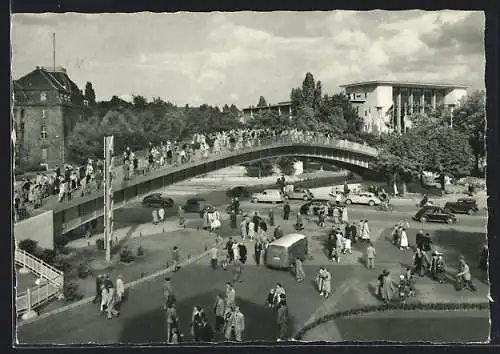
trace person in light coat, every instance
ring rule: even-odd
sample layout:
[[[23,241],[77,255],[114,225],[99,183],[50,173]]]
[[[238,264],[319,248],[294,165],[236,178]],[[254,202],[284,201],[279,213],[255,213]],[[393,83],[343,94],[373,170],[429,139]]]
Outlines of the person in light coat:
[[[245,317],[240,311],[239,306],[235,306],[234,311],[229,314],[225,333],[225,337],[228,341],[232,339],[232,334],[234,333],[235,340],[238,342],[242,342],[242,335],[245,329]]]
[[[327,267],[321,267],[317,278],[318,284],[318,288],[320,292],[320,296],[324,296],[325,299],[328,298],[331,291],[331,275],[327,269],[325,268]]]
[[[255,224],[251,219],[248,223],[248,237],[250,241],[253,241],[255,238]]]
[[[224,300],[223,295],[222,293],[218,293],[217,296],[213,311],[215,315],[215,330],[219,333],[223,330],[225,313],[225,304]]]
[[[225,303],[225,312],[226,314],[231,311],[231,306],[232,308],[235,304],[235,301],[236,297],[235,290],[232,285],[230,282],[226,283]]]
[[[112,319],[113,317],[117,317],[119,316],[119,312],[117,311],[115,307],[116,303],[116,295],[115,290],[113,287],[109,287],[108,289],[107,306],[107,317],[108,319]]]
[[[241,221],[240,226],[240,230],[242,238],[242,240],[246,240],[247,236],[247,224],[248,220],[245,218]]]
[[[364,220],[363,224],[362,229],[361,237],[363,241],[369,241],[370,239],[370,231],[368,223],[368,220]]]
[[[118,304],[122,302],[124,298],[125,290],[125,288],[123,280],[121,275],[118,275],[116,281],[116,299]]]
[[[108,301],[109,294],[108,290],[105,286],[103,282],[100,287],[101,287],[101,295],[100,312],[103,313],[106,309],[106,308]]]

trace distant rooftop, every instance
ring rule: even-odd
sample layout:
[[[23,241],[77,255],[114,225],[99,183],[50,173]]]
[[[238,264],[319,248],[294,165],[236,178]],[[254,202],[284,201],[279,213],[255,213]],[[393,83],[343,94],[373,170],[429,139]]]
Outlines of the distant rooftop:
[[[417,87],[421,87],[444,88],[460,88],[465,89],[469,86],[460,84],[440,83],[421,82],[403,81],[388,81],[374,80],[372,81],[357,82],[348,84],[341,85],[339,86],[344,88],[348,87],[352,87],[374,85],[385,85],[396,86]]]
[[[58,66],[54,67],[48,66],[37,66],[36,68],[38,69],[42,69],[49,72],[58,72],[67,73],[66,69],[64,67]]]

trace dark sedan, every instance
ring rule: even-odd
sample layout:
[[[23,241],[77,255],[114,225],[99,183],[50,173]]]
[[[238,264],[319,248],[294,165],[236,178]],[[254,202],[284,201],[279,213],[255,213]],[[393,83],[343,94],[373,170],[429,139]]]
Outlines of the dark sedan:
[[[447,202],[444,206],[444,210],[454,214],[457,213],[462,213],[472,215],[478,212],[477,201],[473,198],[460,198],[455,202]]]
[[[154,193],[143,198],[142,203],[144,206],[152,208],[171,208],[174,204],[174,203],[173,199],[169,198],[164,195],[160,193]]]
[[[230,198],[249,198],[250,196],[250,194],[247,188],[243,186],[236,186],[238,187],[234,187],[226,191],[226,196]]]
[[[335,203],[323,200],[313,200],[309,202],[302,205],[300,209],[300,213],[303,215],[306,215],[306,211],[308,207],[312,211],[312,215],[318,215],[319,210],[324,206],[328,206],[328,214],[329,216],[333,216],[333,208],[335,205]]]
[[[184,211],[190,213],[200,213],[201,216],[206,210],[210,211],[214,209],[213,205],[206,201],[205,199],[201,198],[191,198],[193,199],[188,199],[186,203],[183,208]]]
[[[456,223],[457,219],[455,215],[447,211],[440,207],[436,206],[426,206],[422,208],[413,216],[413,220],[418,221],[424,223],[428,221],[437,222],[444,222],[449,224]]]

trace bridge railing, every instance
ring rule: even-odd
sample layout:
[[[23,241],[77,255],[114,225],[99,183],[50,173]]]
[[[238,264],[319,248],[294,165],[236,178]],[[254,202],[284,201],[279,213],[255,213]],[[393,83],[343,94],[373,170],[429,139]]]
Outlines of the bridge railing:
[[[178,156],[173,156],[174,161],[170,164],[166,163],[162,166],[155,165],[152,169],[147,163],[147,160],[142,160],[141,165],[137,172],[138,176],[148,175],[157,171],[166,171],[175,169],[182,165],[188,165],[215,157],[219,158],[232,155],[239,152],[253,151],[260,147],[262,148],[277,147],[292,144],[316,145],[335,148],[345,150],[349,150],[356,153],[373,156],[377,156],[377,149],[369,146],[345,140],[330,138],[324,136],[306,137],[298,136],[291,134],[259,138],[252,138],[242,142],[229,143],[228,145],[219,149],[215,146],[210,147],[207,151],[203,152],[199,150],[194,151],[193,155],[189,159],[182,162],[178,162]],[[121,187],[124,180],[124,170],[122,165],[113,169],[113,186],[115,190]],[[55,209],[59,204],[57,196],[52,196],[45,201],[44,206],[39,212],[49,209]],[[99,191],[94,182],[85,196],[96,196],[103,193],[102,187]],[[72,196],[72,200],[82,198],[80,193],[74,192]],[[136,179],[137,175],[130,174],[130,180]]]
[[[29,312],[43,304],[46,303],[54,298],[58,297],[62,290],[52,284],[47,282],[47,283],[34,287],[16,295],[16,314],[19,316],[26,312]]]

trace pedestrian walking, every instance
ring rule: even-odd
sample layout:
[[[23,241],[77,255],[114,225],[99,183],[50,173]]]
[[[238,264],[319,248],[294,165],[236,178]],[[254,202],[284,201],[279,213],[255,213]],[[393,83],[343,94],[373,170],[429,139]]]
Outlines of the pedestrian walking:
[[[295,277],[297,282],[301,282],[305,280],[305,272],[304,272],[302,260],[298,257],[297,257],[295,261]]]
[[[325,268],[327,267],[321,267],[318,274],[317,279],[318,288],[320,292],[320,296],[322,296],[326,299],[328,298],[331,292],[331,275],[327,269]]]
[[[460,256],[458,269],[459,271],[456,276],[457,278],[457,290],[463,290],[461,289],[467,288],[475,293],[476,289],[474,285],[473,285],[469,266],[468,265],[463,256]]]
[[[158,224],[159,216],[158,218],[158,213],[157,209],[153,209],[152,212],[152,221],[154,225],[157,225]]]
[[[177,272],[180,268],[179,264],[180,258],[180,256],[178,246],[174,246],[172,250],[172,258],[174,270],[172,271]]]
[[[108,298],[109,294],[108,289],[103,282],[101,285],[101,291],[100,289],[101,294],[100,298],[101,300],[99,309],[101,314],[104,314],[107,309]]]
[[[291,211],[291,208],[288,201],[287,201],[284,206],[283,209],[283,220],[287,221],[288,219],[289,221],[289,215]]]
[[[366,265],[368,269],[375,269],[375,265],[376,251],[372,243],[370,242],[366,250],[366,257],[367,261]]]
[[[263,245],[261,240],[259,240],[255,243],[254,248],[255,261],[257,265],[260,265],[262,250],[263,252]]]
[[[224,324],[225,306],[224,298],[222,293],[218,293],[217,296],[214,307],[213,311],[215,315],[215,328],[216,332],[220,333],[223,329]]]
[[[211,261],[210,261],[212,269],[215,270],[217,269],[218,265],[218,251],[217,247],[213,247],[210,252],[211,254]]]
[[[237,228],[237,215],[234,209],[231,210],[230,218],[231,222],[230,222],[232,230]]]
[[[276,240],[284,236],[284,234],[280,226],[278,226],[280,225],[276,226],[275,231],[274,229],[273,236],[274,240]]]
[[[300,210],[297,214],[297,222],[295,228],[298,232],[299,231],[303,230],[303,221],[302,216],[300,212]]]
[[[395,289],[394,284],[390,275],[390,271],[385,271],[384,274],[385,274],[382,280],[383,283],[382,288],[382,298],[385,303],[389,303],[392,300]]]
[[[244,240],[247,238],[247,219],[245,218],[244,217],[240,224],[240,233],[243,241]]]
[[[252,241],[255,239],[255,224],[253,220],[250,220],[248,223],[248,238],[251,242]]]
[[[115,289],[111,281],[110,280],[108,287],[108,294],[106,306],[107,316],[108,319],[112,319],[113,317],[117,317],[119,316],[119,312],[117,311],[115,307],[116,303],[116,296]]]
[[[426,257],[422,250],[419,248],[417,248],[414,257],[413,262],[415,271],[419,276],[423,277],[425,274],[425,270],[427,267],[428,262]]]
[[[237,342],[241,342],[242,340],[243,333],[245,329],[245,317],[240,311],[239,306],[235,306],[233,311],[228,315],[228,317],[225,334],[225,338],[230,341],[234,337]]]
[[[158,210],[159,221],[162,222],[166,221],[165,220],[165,212],[164,208],[160,207]]]
[[[276,341],[287,340],[288,324],[289,319],[288,308],[287,303],[285,299],[282,299],[278,305],[277,314],[277,322],[279,329],[279,335]]]
[[[211,326],[208,321],[207,317],[206,316],[202,316],[201,321],[201,325],[199,330],[200,332],[200,341],[203,342],[212,342],[214,339],[214,332]]]
[[[274,208],[270,208],[268,216],[269,218],[269,225],[272,227],[274,227],[275,223],[274,216]]]
[[[125,288],[123,280],[121,275],[118,275],[116,281],[116,298],[118,306],[120,304],[121,304],[124,299],[125,295]]]
[[[173,285],[170,277],[166,277],[164,280],[163,288],[164,300],[165,307],[168,307],[169,304],[172,304],[176,302],[176,299],[173,288]]]
[[[431,261],[431,273],[434,279],[438,281],[440,283],[444,283],[446,267],[442,255],[439,251],[434,251],[433,254]]]
[[[242,264],[240,259],[239,258],[235,258],[233,264],[233,282],[241,282],[242,270]]]
[[[178,324],[178,319],[176,310],[175,305],[174,303],[171,303],[164,307],[166,319],[166,329],[167,343],[172,343],[173,331],[174,328],[177,328]]]
[[[230,282],[226,282],[225,302],[225,313],[230,312],[231,308],[235,306],[236,295],[235,290],[233,286]]]
[[[226,244],[226,248],[225,246],[227,252],[229,263],[232,263],[234,260],[233,246],[234,242],[232,238],[233,237],[229,237],[229,239]]]
[[[202,316],[204,315],[203,310],[201,306],[195,305],[193,309],[191,320],[191,335],[194,341],[197,342],[201,341]]]
[[[100,274],[96,277],[95,284],[95,296],[93,300],[93,303],[100,303],[101,299],[102,292],[102,288],[101,286],[103,283],[103,278],[102,274]]]
[[[400,245],[400,250],[407,250],[409,246],[408,241],[407,232],[405,227],[404,226],[401,230],[400,237],[400,242],[399,247]]]
[[[336,236],[335,255],[335,256],[337,264],[339,264],[341,259],[341,255],[343,251],[343,236],[339,229]]]
[[[180,204],[178,207],[178,222],[180,226],[185,226],[185,222],[184,211],[183,207]]]
[[[363,222],[362,231],[361,236],[362,240],[367,242],[370,241],[370,229],[368,224],[368,220],[365,219]]]

